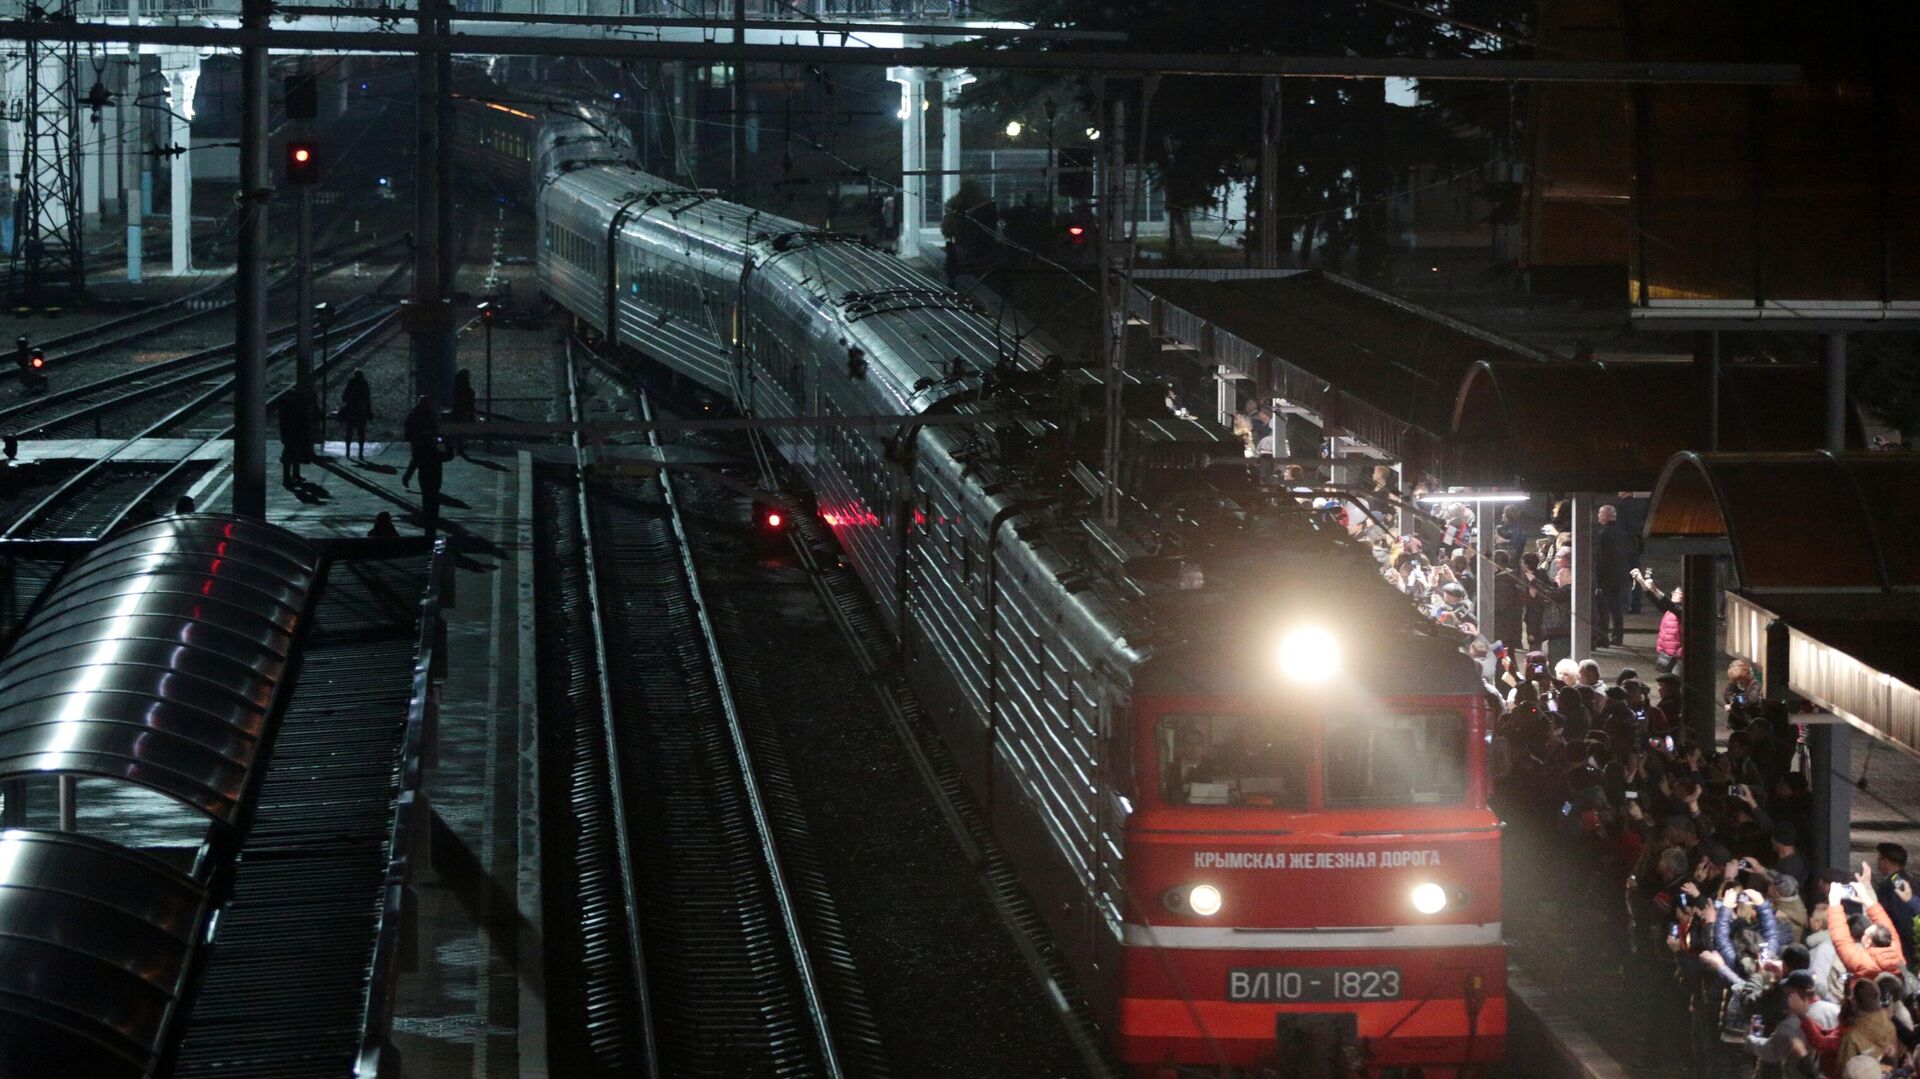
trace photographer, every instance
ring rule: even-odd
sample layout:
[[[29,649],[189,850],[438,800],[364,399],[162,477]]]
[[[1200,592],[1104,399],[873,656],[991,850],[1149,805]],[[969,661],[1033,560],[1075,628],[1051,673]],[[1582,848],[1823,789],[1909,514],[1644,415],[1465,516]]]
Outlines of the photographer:
[[[1848,972],[1859,978],[1872,978],[1882,973],[1902,974],[1905,968],[1904,959],[1897,942],[1891,917],[1879,902],[1872,885],[1872,867],[1863,861],[1853,884],[1833,883],[1829,886],[1827,928],[1837,956]],[[1850,898],[1861,905],[1872,924],[1857,941],[1841,906],[1842,901]]]

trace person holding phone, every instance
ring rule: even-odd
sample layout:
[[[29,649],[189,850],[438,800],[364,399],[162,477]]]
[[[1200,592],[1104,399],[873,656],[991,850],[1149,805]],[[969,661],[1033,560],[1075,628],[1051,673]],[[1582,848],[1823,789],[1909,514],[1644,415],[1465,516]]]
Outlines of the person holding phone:
[[[1656,635],[1655,647],[1657,671],[1664,674],[1677,671],[1683,657],[1684,649],[1683,618],[1683,589],[1675,588],[1670,596],[1656,586],[1650,573],[1636,568],[1629,571],[1630,578],[1651,600],[1662,616]]]
[[[1872,866],[1863,861],[1853,884],[1834,882],[1829,886],[1827,928],[1838,958],[1850,973],[1858,977],[1871,979],[1882,973],[1901,973],[1905,968],[1904,958],[1897,942],[1892,918],[1878,900],[1873,888]],[[1863,906],[1872,924],[1857,942],[1849,928],[1842,904],[1848,898]]]

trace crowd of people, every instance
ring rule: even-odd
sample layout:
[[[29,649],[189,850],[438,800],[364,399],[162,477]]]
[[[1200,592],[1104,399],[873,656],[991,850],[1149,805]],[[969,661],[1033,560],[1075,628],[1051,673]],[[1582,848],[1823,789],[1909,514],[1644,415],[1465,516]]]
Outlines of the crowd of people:
[[[1575,866],[1590,895],[1621,897],[1594,910],[1611,910],[1636,978],[1675,985],[1687,1004],[1692,1061],[1702,1074],[1725,1074],[1723,1042],[1745,1048],[1756,1075],[1856,1079],[1914,1075],[1920,1058],[1920,978],[1914,976],[1920,906],[1906,872],[1907,850],[1883,843],[1873,860],[1848,866],[1816,867],[1804,852],[1814,824],[1807,755],[1792,713],[1760,696],[1750,664],[1732,663],[1722,697],[1730,732],[1724,749],[1697,741],[1684,713],[1678,677],[1666,672],[1647,682],[1633,669],[1618,670],[1609,681],[1594,660],[1553,662],[1535,650],[1501,665],[1501,711],[1495,723],[1490,758],[1498,809],[1512,828],[1548,838]]]

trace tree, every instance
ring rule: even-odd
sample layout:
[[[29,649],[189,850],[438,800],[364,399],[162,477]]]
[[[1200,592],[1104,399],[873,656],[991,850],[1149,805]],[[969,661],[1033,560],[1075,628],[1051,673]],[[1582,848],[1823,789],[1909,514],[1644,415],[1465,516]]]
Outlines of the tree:
[[[1533,5],[1525,0],[1339,0],[1199,5],[1169,0],[1016,0],[997,14],[1051,28],[1125,32],[1130,50],[1251,54],[1459,57],[1491,55],[1499,42],[1517,40]],[[1411,164],[1444,159],[1453,151],[1455,125],[1476,119],[1463,105],[1481,107],[1489,95],[1434,94],[1415,108],[1390,106],[1381,80],[1284,79],[1281,88],[1279,222],[1289,246],[1297,233],[1303,257],[1318,243],[1333,258],[1356,248],[1363,276],[1379,268],[1391,239],[1386,233],[1388,202]],[[1150,103],[1140,101],[1141,80],[1110,80],[1106,91],[1129,97],[1129,158],[1142,157],[1166,195],[1170,232],[1176,242],[1190,234],[1190,215],[1217,205],[1219,192],[1229,181],[1256,179],[1260,147],[1260,87],[1254,78],[1171,76],[1161,79]],[[1048,94],[1065,95],[1091,116],[1096,109],[1091,80],[1006,71],[983,72],[962,102],[1011,118]],[[1014,43],[1007,48],[1097,51],[1115,46],[1084,42]],[[1144,111],[1149,121],[1143,144],[1137,124]],[[1456,13],[1471,26],[1449,22]]]

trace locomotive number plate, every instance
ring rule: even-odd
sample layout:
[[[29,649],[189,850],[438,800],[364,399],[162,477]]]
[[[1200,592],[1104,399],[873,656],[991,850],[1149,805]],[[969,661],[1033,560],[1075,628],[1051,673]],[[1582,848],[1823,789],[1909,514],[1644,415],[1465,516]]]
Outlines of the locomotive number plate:
[[[1272,1003],[1328,1003],[1366,1001],[1391,1001],[1400,999],[1402,979],[1400,969],[1391,967],[1329,968],[1268,968],[1234,969],[1229,972],[1227,999],[1233,1001]]]

